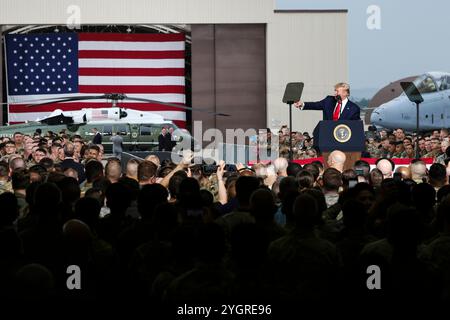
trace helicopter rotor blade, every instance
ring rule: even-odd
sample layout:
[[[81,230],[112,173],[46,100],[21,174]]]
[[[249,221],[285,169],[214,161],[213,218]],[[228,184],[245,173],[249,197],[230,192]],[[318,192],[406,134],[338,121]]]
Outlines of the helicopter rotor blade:
[[[221,113],[216,113],[216,112],[199,109],[194,108],[183,105],[176,104],[158,101],[149,99],[139,98],[129,97],[127,96],[123,99],[130,100],[139,101],[152,103],[164,105],[178,108],[188,110],[203,112],[216,115],[223,116],[230,116],[229,114]]]
[[[61,100],[72,99],[76,100],[93,99],[100,99],[117,100],[121,100],[125,99],[126,95],[124,94],[110,93],[106,93],[108,94],[104,94],[95,96],[88,95],[78,96],[62,96],[57,98],[51,99],[37,99],[29,100],[22,102],[36,102],[43,101],[54,100],[55,103]]]
[[[33,107],[46,105],[56,103],[68,102],[72,101],[95,100],[99,100],[103,99],[115,101],[124,100],[138,101],[152,103],[169,106],[181,109],[202,112],[215,115],[222,116],[230,116],[229,114],[221,113],[199,109],[189,107],[185,105],[169,103],[156,100],[148,99],[133,97],[129,97],[124,94],[109,93],[103,95],[95,96],[63,97],[58,98],[51,101],[44,100],[45,102],[34,104],[28,104],[27,107]],[[41,100],[35,100],[38,101],[43,101]],[[26,102],[31,102],[30,100]]]
[[[107,95],[102,95],[100,96],[92,96],[72,97],[62,97],[59,99],[54,100],[41,103],[33,104],[28,104],[27,107],[33,107],[46,105],[56,103],[68,102],[73,101],[92,100],[108,99]]]

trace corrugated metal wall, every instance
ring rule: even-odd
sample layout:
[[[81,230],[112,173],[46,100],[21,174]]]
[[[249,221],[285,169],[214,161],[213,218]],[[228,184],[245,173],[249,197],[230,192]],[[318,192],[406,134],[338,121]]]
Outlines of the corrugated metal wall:
[[[338,82],[347,81],[348,77],[347,48],[347,17],[345,12],[297,12],[285,13],[274,13],[268,23],[267,32],[267,83],[268,87],[267,94],[268,103],[267,114],[267,122],[270,127],[275,127],[281,124],[288,124],[288,107],[281,102],[287,82],[304,82],[303,101],[313,101],[321,99],[334,92],[333,86]],[[322,116],[322,112],[312,111],[300,111],[294,108],[293,115],[293,128],[311,132],[317,122]]]
[[[170,24],[181,23],[189,24],[194,23],[265,23],[274,10],[274,1],[270,0],[130,0],[126,1],[121,0],[3,0],[0,3],[0,24],[65,24],[68,17],[67,8],[72,5],[76,5],[81,8],[81,24],[162,24],[166,23]]]

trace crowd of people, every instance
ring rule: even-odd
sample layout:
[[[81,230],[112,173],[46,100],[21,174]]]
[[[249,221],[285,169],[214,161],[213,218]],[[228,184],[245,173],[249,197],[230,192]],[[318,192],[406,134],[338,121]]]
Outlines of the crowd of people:
[[[370,158],[407,158],[411,159],[418,158],[433,158],[433,161],[446,165],[445,159],[450,157],[450,148],[447,153],[447,148],[450,146],[449,133],[448,129],[435,130],[429,133],[419,135],[416,144],[416,135],[406,135],[403,129],[399,128],[391,131],[383,130],[379,131],[368,131],[366,135],[366,148],[363,153],[363,157]],[[292,143],[293,159],[300,160],[319,157],[320,153],[314,144],[314,140],[308,132],[292,132]],[[287,126],[282,126],[278,132],[279,152],[281,156],[288,157],[291,143],[289,139],[290,132]]]
[[[344,168],[345,154],[338,151],[331,153],[326,164],[318,161],[302,166],[281,156],[269,164],[258,163],[250,167],[239,164],[234,168],[219,162],[215,170],[205,172],[204,166],[194,163],[189,155],[176,164],[152,155],[141,161],[130,159],[123,167],[120,158],[103,159],[102,145],[89,143],[76,136],[50,134],[29,136],[17,132],[12,138],[3,138],[0,151],[0,297],[22,300],[55,299],[91,301],[123,298],[158,303],[224,303],[229,301],[251,303],[349,301],[360,299],[383,304],[399,297],[411,301],[434,302],[450,300],[450,190],[447,167],[438,160],[428,169],[422,160],[413,160],[409,166],[395,166],[391,159],[393,150],[381,154],[374,169],[360,159],[349,169]],[[439,158],[449,132],[442,130],[429,136],[432,147],[427,147],[425,136],[423,150]],[[382,285],[381,290],[369,290],[367,286],[367,266],[380,266]],[[80,291],[67,288],[67,268],[71,265],[79,266],[82,271]],[[381,143],[383,153],[385,141],[405,144],[409,139],[397,129],[394,136],[388,134],[369,143]]]

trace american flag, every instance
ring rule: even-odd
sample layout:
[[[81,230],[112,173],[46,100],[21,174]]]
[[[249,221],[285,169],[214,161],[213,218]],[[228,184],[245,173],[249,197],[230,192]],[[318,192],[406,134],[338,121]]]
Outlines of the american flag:
[[[83,108],[93,108],[110,107],[111,103],[105,100],[96,100],[76,101],[32,107],[26,106],[39,98],[44,102],[63,97],[77,97],[87,95],[100,95],[108,93],[116,93],[125,94],[129,96],[172,103],[185,104],[185,34],[128,34],[106,33],[50,33],[48,34],[14,34],[6,35],[6,47],[8,102],[8,121],[14,123],[42,119],[56,109],[71,111]],[[125,100],[118,105],[131,109],[153,111],[174,122],[181,127],[185,127],[186,117],[185,110],[163,105]]]
[[[107,119],[108,117],[108,111],[106,110],[93,110],[92,115],[92,119],[101,120]]]

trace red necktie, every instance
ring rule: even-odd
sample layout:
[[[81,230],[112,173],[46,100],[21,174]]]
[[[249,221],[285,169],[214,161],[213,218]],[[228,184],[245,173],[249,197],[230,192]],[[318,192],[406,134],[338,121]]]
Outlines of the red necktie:
[[[336,107],[334,112],[333,115],[333,120],[335,121],[339,119],[341,107],[341,101],[339,100]]]

